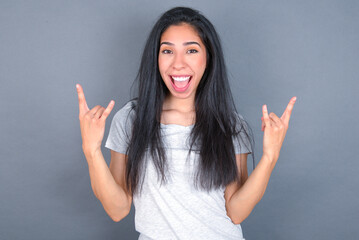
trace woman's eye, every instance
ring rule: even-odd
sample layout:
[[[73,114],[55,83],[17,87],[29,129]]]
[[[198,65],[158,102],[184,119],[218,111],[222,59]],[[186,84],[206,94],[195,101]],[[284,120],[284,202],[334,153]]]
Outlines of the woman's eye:
[[[190,53],[195,53],[199,52],[195,49],[191,49],[187,51]]]
[[[165,54],[173,53],[169,50],[166,49],[161,52]]]

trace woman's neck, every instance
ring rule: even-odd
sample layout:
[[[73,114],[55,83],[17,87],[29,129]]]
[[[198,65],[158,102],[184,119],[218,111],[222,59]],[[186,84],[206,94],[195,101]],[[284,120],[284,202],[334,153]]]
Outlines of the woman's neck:
[[[169,96],[165,98],[163,105],[161,117],[161,123],[166,124],[174,124],[178,125],[187,126],[195,124],[196,115],[195,108],[194,99],[182,99],[171,97],[170,98]]]
[[[191,112],[195,110],[195,103],[194,98],[189,98],[185,99],[175,98],[172,96],[167,96],[164,101],[163,106],[163,110],[176,110],[180,112]]]

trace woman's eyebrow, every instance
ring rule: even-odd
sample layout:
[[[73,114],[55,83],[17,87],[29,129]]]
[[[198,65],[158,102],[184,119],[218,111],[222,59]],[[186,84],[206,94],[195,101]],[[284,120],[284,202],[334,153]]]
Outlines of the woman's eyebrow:
[[[190,41],[192,42],[187,42],[183,43],[183,46],[191,45],[192,44],[196,44],[201,47],[199,43],[194,41]],[[171,45],[169,46],[174,46],[174,44],[170,42],[163,42],[159,45],[161,46],[162,44]]]

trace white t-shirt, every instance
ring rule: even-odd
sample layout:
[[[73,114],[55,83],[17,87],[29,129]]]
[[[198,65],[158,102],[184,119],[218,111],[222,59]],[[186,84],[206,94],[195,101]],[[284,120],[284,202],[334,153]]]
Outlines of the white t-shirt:
[[[189,148],[189,135],[193,126],[184,126],[173,124],[165,125],[161,123],[161,132],[166,149],[166,159],[168,162],[169,178],[167,184],[161,185],[154,166],[151,155],[147,152],[145,153],[146,165],[146,169],[142,192],[138,197],[135,193],[133,197],[133,203],[135,207],[135,229],[140,233],[139,240],[182,239],[188,239],[195,240],[199,239],[214,240],[224,239],[229,240],[244,240],[240,224],[235,225],[227,215],[226,211],[224,194],[225,188],[214,190],[210,192],[195,189],[193,185],[193,175],[199,155],[197,152],[191,152],[187,161],[186,161]],[[128,146],[131,135],[131,126],[135,111],[131,111],[131,101],[116,113],[111,123],[109,134],[105,146],[106,147],[116,152],[125,153]],[[251,152],[248,139],[241,135],[246,143],[239,139],[234,139],[235,154]]]

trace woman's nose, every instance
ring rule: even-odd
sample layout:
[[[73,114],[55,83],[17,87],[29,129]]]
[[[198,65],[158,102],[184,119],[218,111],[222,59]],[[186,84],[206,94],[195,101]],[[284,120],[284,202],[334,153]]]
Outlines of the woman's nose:
[[[174,57],[173,68],[177,70],[184,68],[186,64],[185,65],[185,60],[183,55],[179,54],[176,54],[175,59]]]

